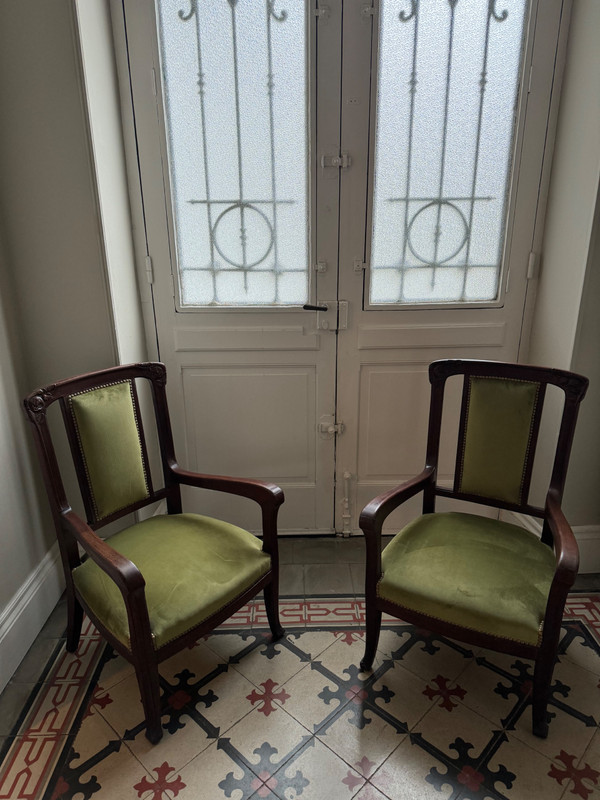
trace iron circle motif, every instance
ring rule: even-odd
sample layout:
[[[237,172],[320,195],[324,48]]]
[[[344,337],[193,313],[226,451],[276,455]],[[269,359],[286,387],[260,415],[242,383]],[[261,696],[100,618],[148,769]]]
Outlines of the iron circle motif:
[[[442,264],[447,262],[456,256],[464,246],[468,239],[469,233],[469,225],[465,216],[461,210],[453,203],[447,200],[440,199],[429,202],[420,208],[413,216],[407,230],[407,243],[410,250],[413,255],[425,264],[433,264],[433,260],[425,257],[414,247],[411,237],[415,223],[420,217],[430,209],[438,208],[440,217],[444,207],[453,210],[458,217],[463,227],[463,235],[458,245],[447,255],[442,258],[438,256],[435,260],[435,264]],[[440,225],[439,239],[442,240],[442,233]]]
[[[274,243],[274,234],[272,224],[264,212],[251,203],[237,202],[228,207],[220,213],[215,222],[212,229],[212,235],[214,247],[225,261],[232,266],[242,269],[250,269],[264,261],[272,250]],[[217,240],[217,230],[224,217],[235,210],[239,210],[240,214],[240,229],[242,239],[246,236],[245,226],[242,222],[242,211],[248,210],[253,212],[263,219],[267,227],[269,234],[269,243],[263,255],[259,258],[249,263],[240,263],[229,257],[221,248]]]

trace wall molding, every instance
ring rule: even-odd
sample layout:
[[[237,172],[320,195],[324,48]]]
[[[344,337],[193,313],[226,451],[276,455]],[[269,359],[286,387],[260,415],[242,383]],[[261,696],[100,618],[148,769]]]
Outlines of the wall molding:
[[[64,588],[64,581],[62,573],[58,543],[55,542],[16,593],[8,604],[0,613],[0,691],[2,691],[12,676],[42,628],[61,596]]]
[[[578,543],[580,554],[580,573],[600,573],[600,525],[572,526],[573,532]],[[518,525],[534,533],[539,537],[542,530],[542,522],[526,515],[507,511],[503,511],[500,516],[501,520]]]

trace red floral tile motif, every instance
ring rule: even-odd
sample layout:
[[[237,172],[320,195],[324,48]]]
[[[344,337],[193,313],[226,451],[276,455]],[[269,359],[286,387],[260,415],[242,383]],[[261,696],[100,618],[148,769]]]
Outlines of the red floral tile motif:
[[[449,680],[439,675],[431,682],[437,685],[437,690],[428,685],[422,693],[432,701],[437,697],[443,698],[442,702],[438,705],[450,712],[459,705],[452,701],[452,697],[457,697],[462,700],[466,696],[466,691],[457,685],[453,690],[448,686]]]
[[[276,693],[274,690],[278,683],[269,679],[259,685],[265,688],[262,694],[255,689],[251,694],[246,697],[253,705],[260,703],[258,711],[268,717],[277,707],[273,704],[274,699],[283,705],[291,696],[283,689]]]
[[[261,771],[258,776],[251,781],[251,787],[259,797],[268,797],[272,790],[274,791],[278,783],[277,779],[268,772],[264,771]]]
[[[151,783],[145,775],[140,782],[132,787],[137,791],[139,798],[149,791],[153,792],[152,796],[148,796],[145,800],[166,800],[170,795],[166,793],[167,791],[175,796],[186,786],[178,775],[175,780],[166,780],[169,773],[174,772],[174,768],[169,766],[167,762],[163,762],[161,766],[157,768],[153,768],[153,772],[157,772],[157,779]]]
[[[577,768],[575,765],[576,756],[566,753],[563,749],[555,759],[555,760],[561,763],[562,767],[554,764],[547,775],[556,780],[562,787],[564,781],[572,781],[573,787],[570,793],[586,800],[595,788],[599,786],[598,780],[600,777],[600,773],[591,767],[586,763],[583,767]]]
[[[364,775],[369,775],[372,771],[375,766],[376,766],[376,762],[371,762],[365,755],[361,760],[354,763],[360,773]]]
[[[458,775],[457,778],[458,782],[473,791],[477,791],[480,787],[484,779],[483,775],[475,770],[472,766],[466,765]]]
[[[360,785],[363,781],[363,779],[356,775],[353,775],[349,770],[346,777],[342,779],[342,783],[346,785],[350,791],[351,791]]]
[[[95,708],[102,709],[111,704],[113,701],[108,692],[103,689],[99,684],[94,690],[92,695],[89,700],[87,708],[84,715],[84,719],[92,715]]]
[[[333,631],[333,635],[339,638],[339,642],[340,641],[350,646],[355,642],[364,640],[364,631]]]

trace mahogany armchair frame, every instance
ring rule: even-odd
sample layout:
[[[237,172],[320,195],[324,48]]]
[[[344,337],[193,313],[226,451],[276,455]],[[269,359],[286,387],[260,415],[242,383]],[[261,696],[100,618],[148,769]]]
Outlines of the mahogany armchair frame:
[[[155,744],[162,736],[158,664],[211,631],[242,607],[260,591],[264,590],[265,605],[270,629],[275,640],[285,634],[279,620],[278,599],[278,569],[277,514],[285,496],[280,487],[264,481],[196,473],[182,469],[176,460],[166,394],[166,368],[160,362],[125,365],[79,375],[34,391],[24,401],[26,414],[33,427],[35,444],[56,530],[65,577],[68,615],[66,650],[73,652],[78,648],[84,611],[111,646],[133,665],[138,681],[146,722],[146,737]],[[95,531],[107,524],[158,501],[165,500],[168,514],[182,514],[181,485],[217,491],[248,498],[259,504],[262,512],[263,551],[271,557],[271,569],[250,587],[194,628],[158,648],[154,648],[145,596],[145,579],[134,563],[116,551],[107,540],[100,538]],[[131,380],[134,408],[137,413],[143,462],[148,476],[148,497],[100,519],[96,515],[72,417],[67,407],[68,398],[72,395],[112,383]],[[128,618],[131,644],[130,650],[107,629],[83,600],[73,581],[72,570],[81,564],[79,547],[114,581],[123,596]],[[60,404],[87,517],[87,522],[73,511],[66,495],[47,419],[47,410],[55,401]],[[154,489],[149,478],[150,471],[135,381],[143,378],[150,384],[162,461],[164,488]]]
[[[431,397],[425,467],[418,476],[368,502],[360,516],[360,525],[366,539],[366,646],[361,666],[365,671],[372,667],[379,636],[382,612],[450,638],[535,661],[532,708],[534,734],[545,739],[548,733],[547,708],[553,671],[558,649],[564,604],[577,575],[579,563],[578,547],[573,533],[561,509],[561,505],[579,406],[585,395],[588,384],[587,378],[563,370],[499,362],[468,360],[439,360],[429,366]],[[382,575],[381,556],[381,536],[384,522],[391,512],[409,499],[423,492],[423,514],[435,513],[436,497],[452,498],[490,506],[532,516],[543,520],[541,541],[555,551],[556,567],[547,602],[542,638],[539,646],[518,643],[448,623],[400,606],[377,596],[377,584]],[[539,383],[538,406],[533,418],[529,457],[525,464],[521,503],[509,503],[459,492],[458,468],[452,490],[436,484],[438,464],[444,393],[447,378],[462,374],[464,380],[459,429],[458,464],[461,458],[460,448],[467,417],[467,387],[470,376],[500,378]],[[550,482],[543,508],[528,504],[528,498],[545,390],[549,383],[564,391],[564,404]]]

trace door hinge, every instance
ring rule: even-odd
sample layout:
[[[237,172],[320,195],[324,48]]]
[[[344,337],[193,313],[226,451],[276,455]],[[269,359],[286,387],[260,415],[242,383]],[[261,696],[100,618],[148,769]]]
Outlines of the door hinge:
[[[334,423],[322,422],[319,425],[319,432],[322,433],[327,434],[331,436],[336,435],[340,435],[345,431],[345,426],[343,422]]]
[[[325,273],[327,270],[327,262],[325,261],[317,261],[314,268],[317,273]]]
[[[366,18],[374,17],[377,12],[376,8],[370,5],[363,5],[361,9],[361,15]]]
[[[527,273],[527,281],[537,278],[538,274],[538,257],[536,252],[531,251],[529,255]]]
[[[327,19],[330,15],[330,7],[327,5],[318,5],[314,10],[314,15],[320,20]]]
[[[145,258],[145,267],[146,275],[148,283],[152,285],[154,282],[154,275],[152,257],[148,254]]]
[[[344,169],[350,167],[351,163],[351,157],[346,153],[341,153],[337,155],[322,155],[320,163],[322,168],[331,167]]]
[[[358,258],[354,259],[353,266],[354,271],[358,273],[362,272],[362,271],[366,270],[366,264],[362,259]]]

